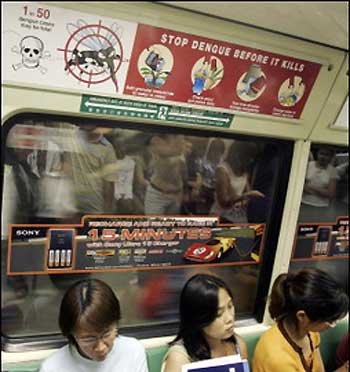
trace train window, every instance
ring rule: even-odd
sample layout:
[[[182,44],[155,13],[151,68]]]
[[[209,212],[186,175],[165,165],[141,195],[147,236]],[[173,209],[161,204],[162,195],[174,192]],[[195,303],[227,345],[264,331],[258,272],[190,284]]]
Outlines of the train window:
[[[294,271],[302,267],[313,266],[326,270],[338,278],[344,288],[348,289],[349,230],[349,224],[348,211],[349,207],[348,192],[348,166],[349,159],[348,148],[337,146],[314,144],[311,147],[301,203],[298,224],[290,269]]]
[[[143,125],[139,124],[33,114],[22,114],[9,119],[3,126],[3,146],[2,245],[2,333],[7,340],[33,340],[34,335],[49,339],[60,335],[57,322],[59,305],[64,292],[73,282],[85,278],[99,278],[112,285],[120,299],[122,307],[122,331],[144,338],[172,334],[176,331],[178,298],[181,289],[188,278],[198,272],[210,272],[224,278],[234,293],[237,318],[244,320],[255,316],[255,302],[260,293],[259,282],[268,282],[278,235],[293,149],[293,143],[289,141],[236,135],[211,131]],[[150,265],[145,269],[131,265],[130,256],[142,261],[147,253],[152,253],[156,263],[160,250],[126,248],[119,251],[119,263],[127,263],[119,269],[91,270],[73,270],[68,247],[57,263],[55,254],[49,252],[56,249],[62,254],[62,246],[71,247],[76,235],[71,231],[81,223],[83,216],[124,216],[125,220],[138,216],[220,216],[220,226],[259,226],[255,234],[262,232],[260,248],[239,244],[230,246],[237,256],[237,262],[228,260],[222,264],[203,262],[188,262],[167,267]],[[48,257],[40,263],[32,257],[42,248],[42,239],[28,238],[19,241],[20,249],[11,249],[10,273],[7,258],[13,226],[52,227],[50,236],[54,236],[48,246]],[[102,262],[115,253],[115,249],[85,249],[86,256],[93,256],[94,262]],[[219,199],[231,191],[235,203],[225,205]],[[33,265],[33,273],[13,270],[20,265]],[[49,270],[56,265],[66,272]],[[249,254],[249,262],[239,262]],[[173,248],[173,258],[180,251]]]
[[[309,159],[302,200],[299,218],[300,222],[334,222],[338,216],[346,216],[348,213],[348,149],[325,145],[313,145],[309,155]]]

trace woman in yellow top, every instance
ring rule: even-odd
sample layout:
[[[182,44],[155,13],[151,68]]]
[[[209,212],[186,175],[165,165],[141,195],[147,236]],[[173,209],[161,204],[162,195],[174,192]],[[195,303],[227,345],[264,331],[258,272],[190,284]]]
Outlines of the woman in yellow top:
[[[273,284],[269,306],[270,316],[277,321],[269,330],[262,335],[255,349],[253,360],[253,372],[325,372],[319,348],[320,342],[320,332],[334,326],[338,320],[344,317],[348,311],[348,297],[339,284],[326,273],[318,269],[307,268],[302,270],[295,274],[281,274]]]

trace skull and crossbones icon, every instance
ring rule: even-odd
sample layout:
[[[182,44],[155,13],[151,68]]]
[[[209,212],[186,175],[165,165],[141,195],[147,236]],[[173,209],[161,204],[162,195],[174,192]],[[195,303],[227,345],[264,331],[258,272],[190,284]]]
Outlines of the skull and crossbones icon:
[[[22,56],[22,60],[20,63],[11,65],[15,71],[16,71],[24,67],[30,69],[38,69],[43,74],[47,73],[47,68],[40,65],[40,60],[50,57],[50,53],[44,50],[44,44],[42,40],[37,37],[33,36],[26,36],[20,41],[19,46],[13,46],[12,51]]]

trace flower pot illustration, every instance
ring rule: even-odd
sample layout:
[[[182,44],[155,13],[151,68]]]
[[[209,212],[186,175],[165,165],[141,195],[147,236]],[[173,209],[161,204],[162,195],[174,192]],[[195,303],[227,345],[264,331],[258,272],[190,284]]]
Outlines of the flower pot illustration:
[[[173,58],[172,54],[169,49],[161,45],[155,44],[143,50],[139,57],[138,64],[138,70],[144,81],[147,86],[157,88],[161,87],[165,84],[173,66]]]

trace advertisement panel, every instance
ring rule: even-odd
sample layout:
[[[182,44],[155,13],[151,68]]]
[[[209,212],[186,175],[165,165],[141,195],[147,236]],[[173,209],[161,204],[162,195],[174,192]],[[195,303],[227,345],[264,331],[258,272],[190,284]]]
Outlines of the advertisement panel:
[[[292,257],[292,260],[296,261],[301,260],[311,260],[349,258],[349,218],[344,216],[345,217],[338,217],[336,224],[330,224],[302,223],[298,225]]]
[[[85,216],[81,225],[36,225],[12,225],[8,253],[8,275],[60,273],[64,274],[80,272],[109,271],[187,267],[194,265],[211,265],[222,266],[229,265],[256,264],[260,262],[263,233],[265,228],[265,224],[219,225],[217,217],[151,217]]]

